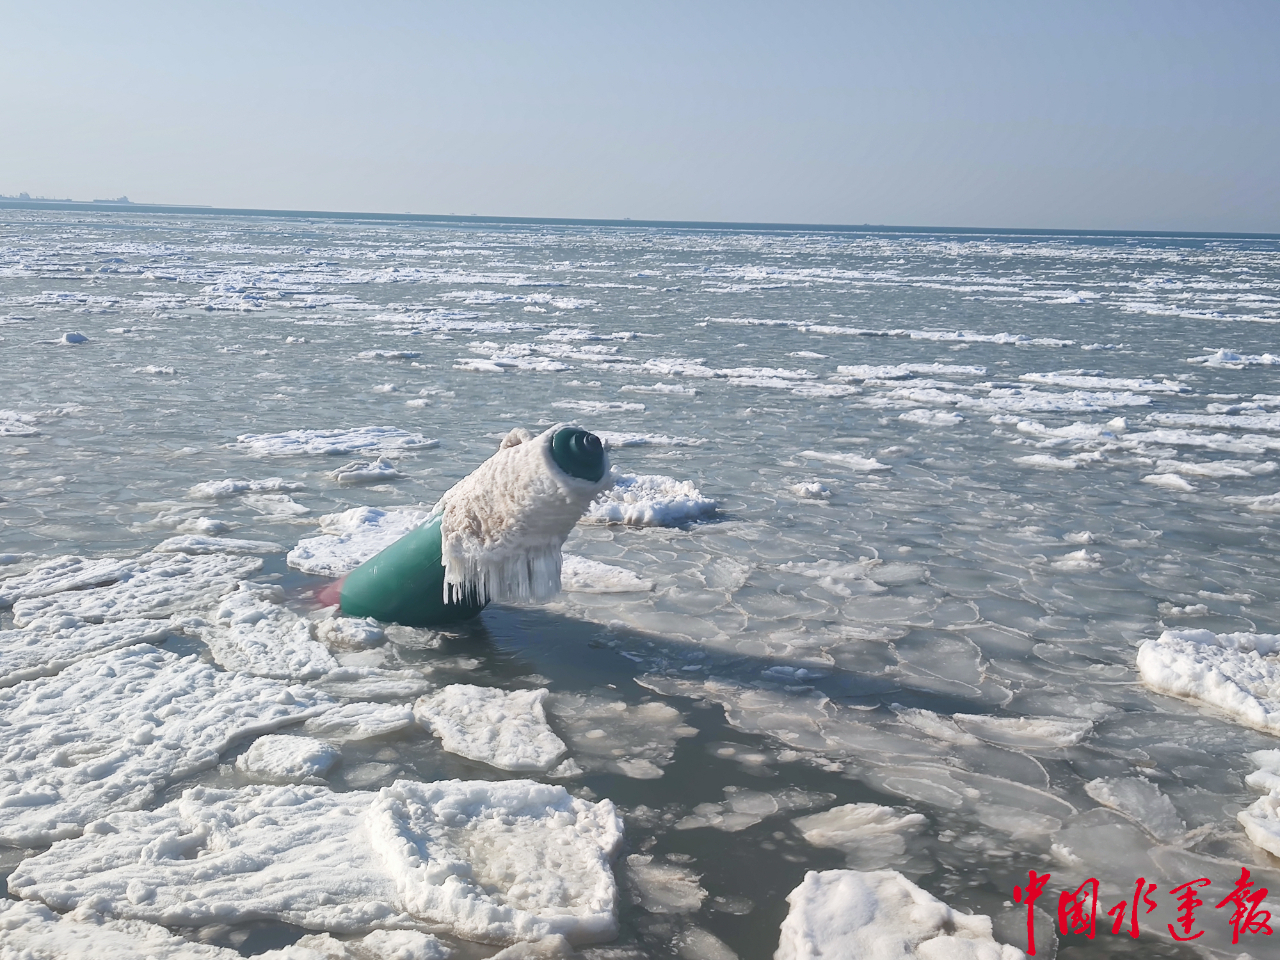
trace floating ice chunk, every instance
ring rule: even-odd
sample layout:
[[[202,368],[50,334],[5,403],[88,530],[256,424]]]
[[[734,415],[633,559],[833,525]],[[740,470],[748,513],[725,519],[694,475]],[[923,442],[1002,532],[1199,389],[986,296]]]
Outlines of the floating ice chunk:
[[[330,478],[343,485],[378,483],[402,478],[404,474],[400,473],[390,461],[381,456],[374,460],[366,462],[357,460],[351,461],[328,474]]]
[[[43,844],[79,834],[85,824],[114,810],[136,809],[150,803],[168,783],[214,765],[222,752],[238,739],[270,731],[320,712],[334,703],[320,692],[275,681],[222,672],[193,658],[182,659],[144,644],[75,663],[56,676],[32,680],[0,691],[0,755],[5,756],[10,779],[0,779],[0,843],[16,846]]]
[[[832,492],[826,485],[818,481],[810,481],[797,483],[790,486],[789,490],[797,496],[805,499],[822,500],[827,500],[831,498]]]
[[[1186,824],[1179,818],[1171,801],[1151,782],[1140,776],[1129,778],[1096,779],[1084,785],[1088,795],[1099,803],[1116,811],[1136,822],[1163,843],[1171,843],[1181,838],[1186,832]]]
[[[687,396],[696,396],[700,394],[699,389],[673,384],[667,384],[661,382],[651,385],[643,385],[625,384],[619,388],[619,392],[625,392]]]
[[[243,497],[243,504],[253,510],[261,516],[273,518],[282,518],[299,516],[309,513],[309,509],[303,505],[298,503],[286,494],[248,494]]]
[[[12,410],[0,410],[0,437],[7,436],[34,436],[39,434],[39,430],[34,425],[35,417],[31,415]]]
[[[142,643],[157,643],[173,631],[169,623],[143,619],[122,621],[108,624],[91,624],[74,617],[55,614],[33,620],[25,629],[0,631],[0,687],[8,687],[21,681],[54,674],[81,660],[114,650]]]
[[[0,957],[4,960],[238,960],[241,955],[235,950],[194,942],[173,934],[162,926],[134,921],[112,921],[90,911],[60,916],[42,904],[0,899]],[[258,955],[259,960],[326,960],[322,954],[269,951]]]
[[[616,476],[614,487],[600,494],[590,505],[585,518],[589,521],[624,524],[634,526],[674,526],[706,518],[714,514],[718,505],[716,501],[705,498],[691,481],[680,481],[664,475],[635,475],[621,474]]]
[[[1078,370],[1049,373],[1031,373],[1020,375],[1020,380],[1033,383],[1091,390],[1112,390],[1154,393],[1180,394],[1193,392],[1191,388],[1174,380],[1164,379],[1158,381],[1142,378],[1116,378],[1103,376],[1099,371],[1086,371]]]
[[[838,374],[859,379],[878,379],[882,380],[905,379],[916,374],[951,375],[956,376],[984,376],[987,372],[987,367],[933,363],[903,363],[895,365],[842,365],[837,367]]]
[[[140,561],[132,558],[111,558],[89,559],[67,555],[43,562],[22,574],[0,580],[0,606],[8,606],[20,600],[44,597],[67,591],[77,591],[112,583],[135,573],[143,567]]]
[[[1257,799],[1247,808],[1237,814],[1237,820],[1243,827],[1249,839],[1259,847],[1276,856],[1280,856],[1280,792],[1274,791]]]
[[[561,588],[563,592],[593,593],[597,594],[645,592],[654,590],[654,583],[639,576],[627,569],[565,553],[562,557]]]
[[[1193,492],[1198,489],[1183,477],[1173,473],[1157,473],[1143,476],[1140,481],[1148,484],[1182,492]]]
[[[142,373],[152,375],[175,375],[177,372],[176,368],[169,366],[164,366],[149,365],[141,367],[133,368],[133,373]]]
[[[616,401],[565,400],[553,402],[552,407],[568,409],[590,414],[630,412],[644,412],[646,408],[645,404],[632,402]]]
[[[592,803],[570,796],[562,787],[518,780],[501,782],[456,781],[428,784],[400,781],[378,794],[367,819],[374,849],[398,884],[400,900],[411,914],[446,926],[458,936],[487,941],[535,940],[558,934],[575,943],[609,940],[617,933],[616,887],[610,864],[622,842],[622,825],[610,800]]]
[[[1177,460],[1158,460],[1156,467],[1156,474],[1175,474],[1218,479],[1223,478],[1242,478],[1265,475],[1275,472],[1277,464],[1271,461],[1261,462],[1249,460],[1227,460],[1204,462],[1196,462]]]
[[[988,715],[953,714],[952,718],[958,727],[984,740],[1003,746],[1027,749],[1068,747],[1080,743],[1093,729],[1092,721],[1084,719],[1042,717],[1000,717]]]
[[[415,720],[412,708],[407,705],[398,705],[363,702],[357,702],[331,708],[303,723],[303,731],[310,735],[336,741],[357,741],[394,733],[412,726]]]
[[[1032,467],[1045,469],[1074,470],[1081,466],[1080,461],[1070,458],[1061,459],[1044,454],[1034,454],[1025,456],[1015,457],[1013,461]]]
[[[276,434],[240,435],[235,446],[260,455],[273,456],[306,455],[327,455],[361,453],[385,453],[427,449],[438,445],[439,441],[392,426],[371,426],[344,430],[294,430]]]
[[[1022,950],[994,941],[990,917],[956,912],[894,870],[871,871],[831,870],[808,872],[801,884],[786,897],[791,907],[783,923],[775,960],[817,960],[821,958],[888,957],[928,960],[1026,960]]]
[[[1241,369],[1246,366],[1255,365],[1280,365],[1280,356],[1267,353],[1259,355],[1244,355],[1224,349],[1220,349],[1207,355],[1198,357],[1188,358],[1187,362],[1200,364],[1213,367],[1222,367],[1230,369]]]
[[[800,457],[828,462],[852,469],[857,472],[872,472],[892,469],[889,465],[884,464],[873,458],[866,458],[853,454],[846,454],[831,452],[806,450],[799,453]]]
[[[673,707],[656,701],[630,705],[623,701],[589,694],[555,693],[548,698],[546,705],[566,739],[581,769],[617,773],[635,779],[656,779],[663,775],[663,768],[673,759],[678,739],[696,735],[697,730],[685,723],[683,715]]]
[[[903,860],[907,847],[907,840],[924,829],[928,818],[918,813],[901,814],[893,808],[872,803],[853,803],[835,807],[827,811],[795,819],[794,823],[808,842],[816,846],[838,849],[846,855],[848,866],[865,870],[880,869]]]
[[[1246,633],[1216,634],[1204,629],[1165,630],[1159,638],[1145,640],[1137,653],[1137,666],[1143,681],[1154,690],[1168,695],[1190,699],[1219,709],[1244,725],[1273,734],[1280,734],[1280,663],[1280,635]]]
[[[185,622],[185,627],[201,636],[216,661],[226,669],[258,676],[301,680],[321,677],[338,667],[338,663],[323,645],[312,639],[310,621],[299,617],[283,605],[284,593],[280,586],[241,582],[233,591],[222,596],[211,615],[212,622],[194,619]]]
[[[418,359],[423,355],[419,352],[415,351],[364,350],[357,354],[357,359],[371,360],[374,359]]]
[[[337,939],[327,933],[307,935],[300,938],[291,946],[277,950],[270,950],[254,955],[255,960],[448,960],[455,951],[442,941],[430,934],[412,930],[385,930],[375,930],[359,939]]]
[[[953,426],[965,421],[963,416],[953,411],[942,411],[923,409],[916,409],[899,415],[899,420],[930,426]]]
[[[68,332],[63,334],[61,338],[56,342],[62,345],[75,345],[89,342],[89,338],[81,333],[77,332]]]
[[[543,704],[548,694],[547,689],[508,691],[465,684],[453,684],[420,699],[414,706],[415,717],[440,740],[445,750],[508,771],[547,771],[566,753],[566,746],[547,724]]]
[[[1228,502],[1239,503],[1252,510],[1260,512],[1280,513],[1280,492],[1275,494],[1252,497],[1229,497],[1225,498]],[[4,587],[0,585],[0,591]]]
[[[698,912],[708,893],[699,883],[700,877],[685,865],[656,862],[652,855],[632,854],[626,858],[626,875],[628,890],[633,901],[644,910],[656,914],[685,914]]]
[[[1102,564],[1101,554],[1091,553],[1086,549],[1082,549],[1068,553],[1050,564],[1053,568],[1066,571],[1086,571],[1098,569]]]
[[[835,798],[834,794],[806,792],[797,788],[787,788],[771,793],[735,786],[724,787],[725,799],[724,803],[702,803],[694,807],[691,814],[676,822],[675,829],[683,830],[709,827],[727,832],[738,832],[756,824],[773,815],[812,808],[831,802]]]
[[[69,614],[95,623],[131,618],[161,618],[208,604],[234,587],[237,582],[261,569],[263,561],[259,558],[225,554],[192,557],[182,554],[155,554],[137,559],[140,569],[115,583],[90,589],[68,591],[35,598],[19,600],[14,606],[14,622],[21,626],[40,616],[53,612]]]
[[[1246,777],[1246,783],[1258,789],[1274,792],[1280,790],[1280,749],[1252,751],[1249,758],[1260,768]]]
[[[236,528],[238,524],[201,516],[180,521],[172,528],[181,533],[192,533],[204,536],[220,536],[230,532]]]
[[[320,521],[323,535],[301,540],[287,555],[287,564],[306,573],[334,577],[344,575],[421,524],[429,515],[428,511],[415,509],[385,510],[369,507],[359,507],[340,513],[323,516]]]
[[[649,446],[696,446],[705,443],[704,439],[641,433],[635,433],[604,431],[596,431],[595,435],[604,443],[613,448],[622,447]]]
[[[180,553],[190,555],[205,555],[218,553],[235,554],[247,554],[278,553],[284,550],[283,546],[274,542],[212,537],[199,535],[181,535],[165,539],[153,549],[157,553]]]
[[[189,493],[194,499],[209,500],[223,499],[248,493],[277,493],[301,490],[305,486],[302,482],[288,481],[278,477],[272,477],[261,480],[242,480],[226,479],[218,481],[207,481],[191,487]]]
[[[842,384],[817,384],[809,383],[796,386],[789,384],[790,392],[794,395],[802,397],[829,397],[833,398],[850,396],[862,393],[861,388],[854,386]]]
[[[1280,431],[1280,413],[1233,414],[1194,414],[1157,413],[1147,416],[1149,421],[1163,425],[1174,426],[1209,427],[1244,430]]]
[[[236,760],[236,769],[263,780],[298,782],[313,778],[323,778],[340,757],[340,750],[325,741],[294,735],[273,734],[261,737],[254,741],[249,750]]]
[[[1280,437],[1273,437],[1261,434],[1247,434],[1240,436],[1223,433],[1210,433],[1162,428],[1155,430],[1131,433],[1125,438],[1128,443],[1137,446],[1145,444],[1164,446],[1188,446],[1252,456],[1260,456],[1272,451],[1280,451]]]

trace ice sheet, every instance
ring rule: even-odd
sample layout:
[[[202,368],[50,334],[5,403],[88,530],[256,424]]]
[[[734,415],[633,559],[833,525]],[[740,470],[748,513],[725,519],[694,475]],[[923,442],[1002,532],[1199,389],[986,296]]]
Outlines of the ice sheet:
[[[398,471],[393,463],[384,457],[379,457],[371,461],[353,460],[329,473],[329,477],[340,484],[347,485],[378,483],[399,479],[405,476]]]
[[[663,768],[671,762],[679,739],[696,735],[697,730],[686,723],[683,714],[672,706],[661,702],[629,704],[619,699],[592,694],[556,692],[547,699],[546,706],[568,743],[574,761],[580,770],[618,773],[634,779],[655,779],[663,776]]]
[[[440,740],[445,750],[506,770],[545,772],[555,765],[568,749],[547,724],[543,704],[548,694],[546,689],[507,691],[466,684],[453,684],[418,700],[414,707],[415,717]]]
[[[236,761],[237,769],[256,778],[273,781],[301,782],[324,777],[341,756],[340,751],[332,745],[322,740],[288,734],[274,734],[258,738]]]
[[[136,645],[76,663],[56,676],[31,680],[0,691],[0,753],[7,761],[0,787],[0,844],[30,845],[78,835],[85,824],[114,810],[135,809],[150,803],[169,782],[214,765],[222,752],[237,740],[321,713],[334,703],[320,692],[265,679],[221,672],[193,658],[182,659],[148,645]]]
[[[907,849],[907,841],[919,834],[927,823],[927,818],[921,813],[901,813],[893,808],[871,803],[854,803],[838,806],[824,812],[796,818],[793,822],[807,841],[816,846],[836,849],[845,854],[848,866],[864,870],[881,869],[902,863]]]
[[[188,534],[168,538],[154,548],[155,553],[181,553],[189,555],[206,555],[218,553],[239,554],[259,554],[283,552],[284,547],[276,542],[214,537],[192,534]]]
[[[566,592],[593,593],[598,594],[648,592],[654,589],[653,581],[645,579],[624,568],[569,554],[564,554],[561,572],[562,590]]]
[[[142,643],[156,644],[161,641],[174,630],[168,622],[142,619],[126,620],[103,624],[93,624],[72,616],[52,614],[34,620],[23,629],[0,631],[0,687],[7,687],[24,680],[55,674],[76,662],[114,650]]]
[[[958,913],[895,871],[809,870],[802,884],[787,896],[790,909],[782,927],[776,960],[820,960],[824,958],[885,957],[920,958],[924,960],[1024,960],[1025,954],[1018,948],[994,941],[990,917]]]

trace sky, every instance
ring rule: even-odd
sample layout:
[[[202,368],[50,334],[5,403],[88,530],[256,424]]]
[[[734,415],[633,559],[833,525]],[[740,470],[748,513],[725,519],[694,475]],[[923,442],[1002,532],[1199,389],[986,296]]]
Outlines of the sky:
[[[1280,232],[1280,0],[968,2],[585,2],[461,3],[298,0],[205,3],[0,0],[0,194],[258,208],[533,217],[1046,228]]]

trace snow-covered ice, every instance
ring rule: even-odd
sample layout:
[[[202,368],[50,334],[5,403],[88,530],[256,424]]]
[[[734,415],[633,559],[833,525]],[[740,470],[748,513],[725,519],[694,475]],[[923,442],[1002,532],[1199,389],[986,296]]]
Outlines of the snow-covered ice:
[[[668,476],[620,474],[616,476],[614,486],[602,494],[590,505],[585,518],[591,521],[622,524],[630,526],[675,526],[707,518],[715,514],[718,505],[716,501],[704,497],[692,481],[681,481]]]
[[[546,689],[508,691],[466,684],[453,684],[420,699],[413,708],[417,719],[438,738],[445,750],[506,770],[543,772],[550,769],[566,752],[566,746],[547,724],[543,704],[548,694]]]
[[[258,738],[236,762],[237,769],[252,776],[267,780],[298,782],[313,778],[323,777],[340,757],[340,751],[331,744],[317,739],[285,734],[274,734]]]
[[[654,582],[641,577],[627,569],[570,554],[564,554],[561,572],[562,590],[566,592],[593,593],[597,594],[647,592],[654,589]]]
[[[789,911],[783,923],[775,960],[822,960],[826,958],[885,957],[919,958],[923,960],[1024,960],[1025,954],[1018,948],[993,940],[991,919],[986,916],[965,914],[954,910],[894,870],[861,872],[852,870],[809,871],[800,885],[788,895]]]
[[[299,429],[273,434],[243,434],[238,437],[235,446],[253,453],[266,456],[327,455],[362,453],[388,453],[428,449],[437,446],[439,441],[392,426],[372,426],[350,429],[318,430]]]

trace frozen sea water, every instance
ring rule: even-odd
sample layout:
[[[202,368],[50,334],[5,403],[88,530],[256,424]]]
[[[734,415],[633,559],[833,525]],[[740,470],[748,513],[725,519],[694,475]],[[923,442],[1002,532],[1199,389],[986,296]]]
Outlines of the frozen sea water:
[[[286,788],[367,796],[397,783],[531,777],[616,806],[623,819],[616,940],[582,949],[587,958],[771,957],[808,871],[895,870],[956,912],[992,917],[994,941],[1025,947],[1025,914],[1011,897],[1030,869],[1053,874],[1042,905],[1093,876],[1101,885],[1098,938],[1064,938],[1060,957],[1200,956],[1168,938],[1172,886],[1210,877],[1196,948],[1220,957],[1280,957],[1268,937],[1231,939],[1227,910],[1213,909],[1246,866],[1280,915],[1274,703],[1280,702],[1280,475],[1276,363],[1280,310],[1280,243],[1266,240],[507,227],[10,212],[0,212],[0,667],[4,710],[25,725],[0,746],[0,774],[13,846],[0,847],[0,877],[104,815],[142,821],[192,790],[254,792]],[[606,502],[569,538],[566,592],[545,606],[491,605],[476,622],[441,632],[327,619],[314,595],[379,537],[410,526],[517,426],[536,431],[568,417],[607,435],[618,472],[648,482],[641,497]],[[457,685],[548,693],[544,719],[566,753],[548,773],[510,772],[449,750],[412,716],[412,703]],[[252,956],[342,931],[315,913],[266,916],[228,907],[213,924],[172,915],[167,926],[125,935],[146,913],[125,894],[95,902],[107,920],[7,909],[32,951],[102,931],[156,945],[172,936]],[[216,716],[193,695],[154,719],[165,692],[138,672],[196,677],[228,702],[251,698],[267,720]],[[1140,940],[1112,936],[1105,909],[1130,896],[1139,875],[1160,886]],[[458,926],[438,933],[461,960],[494,953]],[[123,716],[132,724],[119,745],[93,719]],[[58,743],[57,711],[78,715],[74,742]],[[299,847],[278,859],[313,872],[324,864]],[[186,869],[171,859],[143,887]],[[530,881],[542,897],[555,868]],[[265,697],[288,687],[292,705]]]

